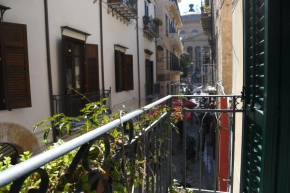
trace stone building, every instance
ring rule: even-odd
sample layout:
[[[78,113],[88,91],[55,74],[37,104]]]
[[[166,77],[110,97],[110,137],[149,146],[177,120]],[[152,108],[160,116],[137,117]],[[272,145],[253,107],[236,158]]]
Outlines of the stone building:
[[[178,6],[178,2],[181,2],[181,0],[177,2],[177,0],[167,1],[169,0],[157,0],[156,16],[163,21],[163,25],[159,28],[159,32],[160,38],[157,42],[157,80],[160,84],[161,92],[161,96],[165,96],[169,94],[178,94],[179,91],[180,77],[183,73],[180,64],[179,60],[180,56],[183,52],[183,46],[181,42],[179,34],[182,26],[181,18]]]
[[[188,53],[190,55],[191,65],[190,69],[189,70],[187,79],[188,83],[195,84],[202,84],[202,80],[203,78],[201,75],[202,68],[202,64],[207,64],[210,62],[209,59],[209,43],[208,38],[209,37],[204,34],[201,22],[201,15],[202,14],[198,13],[189,12],[182,16],[182,18],[183,26],[180,33],[182,38],[182,42],[184,46],[184,51]],[[206,61],[204,61],[204,57],[206,53],[208,57]]]

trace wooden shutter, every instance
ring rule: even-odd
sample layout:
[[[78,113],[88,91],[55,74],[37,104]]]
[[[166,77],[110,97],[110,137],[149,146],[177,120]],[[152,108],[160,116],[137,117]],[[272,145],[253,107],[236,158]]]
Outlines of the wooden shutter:
[[[126,73],[125,71],[126,83],[126,90],[134,90],[134,82],[133,65],[133,56],[131,55],[125,55],[125,69]]]
[[[86,71],[85,78],[86,81],[85,86],[85,92],[98,92],[99,90],[99,75],[98,56],[98,45],[88,44],[86,44],[85,47],[86,58],[85,73]]]
[[[278,12],[270,9],[275,8],[275,2],[268,0],[248,0],[244,2],[244,66],[245,102],[245,110],[243,134],[243,155],[241,175],[241,192],[246,192],[250,193],[255,192],[272,192],[275,175],[273,173],[275,141],[276,119],[275,112],[278,107],[277,96],[278,90],[278,86],[274,84],[278,78],[277,71],[279,60],[277,53],[278,46],[275,37],[277,37],[275,23],[272,16]],[[272,20],[270,23],[270,17]]]
[[[29,78],[28,52],[27,41],[27,34],[26,25],[19,24],[5,23],[0,23],[1,37],[1,61],[3,78],[4,90],[5,103],[6,109],[13,109],[20,108],[31,107],[30,81]]]

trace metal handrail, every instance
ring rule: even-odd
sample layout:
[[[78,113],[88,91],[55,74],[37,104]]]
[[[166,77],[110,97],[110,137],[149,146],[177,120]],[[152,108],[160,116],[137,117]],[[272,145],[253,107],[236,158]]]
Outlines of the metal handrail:
[[[15,181],[20,178],[27,175],[34,171],[38,168],[63,155],[85,144],[87,144],[109,131],[126,122],[131,120],[152,108],[165,102],[177,97],[183,97],[183,106],[185,103],[185,97],[199,98],[208,97],[215,98],[219,97],[228,98],[233,98],[232,104],[233,104],[232,109],[228,109],[224,110],[214,109],[210,110],[208,109],[204,109],[200,110],[196,109],[195,110],[189,109],[183,110],[189,112],[218,112],[225,112],[230,113],[241,112],[244,110],[236,108],[237,103],[237,99],[242,97],[239,95],[169,95],[142,108],[129,113],[123,116],[122,118],[114,120],[98,128],[71,140],[65,143],[43,153],[35,156],[24,162],[20,163],[5,170],[0,173],[0,187],[4,186],[10,183]],[[184,128],[183,136],[187,137],[186,136],[186,128]],[[186,145],[186,142],[183,142],[183,149]],[[186,171],[183,171],[183,176],[186,176]],[[186,119],[184,117],[183,121],[186,123]],[[233,126],[234,124],[234,117],[233,119]],[[234,151],[234,148],[231,150]]]

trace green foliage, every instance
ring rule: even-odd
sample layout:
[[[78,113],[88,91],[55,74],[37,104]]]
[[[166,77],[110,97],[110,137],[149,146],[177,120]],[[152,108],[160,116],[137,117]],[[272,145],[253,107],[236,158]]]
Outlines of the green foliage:
[[[188,68],[189,69],[191,64],[190,59],[190,55],[188,53],[184,52],[180,57],[180,65],[182,66],[183,70],[183,75],[181,76],[186,77],[187,77],[188,72]]]
[[[174,179],[172,184],[170,188],[169,187],[170,193],[194,193],[194,192],[193,190],[185,189],[181,188],[180,185],[176,179]]]
[[[154,21],[158,26],[162,26],[163,25],[163,21],[158,17],[156,17],[155,16]]]

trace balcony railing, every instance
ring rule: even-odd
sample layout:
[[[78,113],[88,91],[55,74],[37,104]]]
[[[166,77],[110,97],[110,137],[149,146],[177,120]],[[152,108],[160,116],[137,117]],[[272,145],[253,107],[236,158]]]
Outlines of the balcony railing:
[[[183,72],[183,68],[179,65],[174,63],[173,65],[172,63],[171,70]]]
[[[169,36],[170,44],[178,53],[182,54],[183,50],[183,46],[181,40],[180,41],[180,36],[176,33],[170,33]]]
[[[53,148],[0,172],[0,188],[9,184],[9,192],[20,192],[26,179],[35,173],[39,174],[28,180],[35,181],[30,187],[30,192],[52,192],[50,180],[54,178],[48,175],[58,175],[59,170],[48,174],[49,167],[42,167],[57,159],[61,165],[61,156],[65,155],[73,150],[77,152],[71,163],[67,163],[68,168],[57,182],[56,187],[61,191],[69,187],[78,176],[74,176],[77,168],[80,164],[85,171],[80,174],[79,180],[73,192],[91,191],[96,190],[108,193],[116,190],[114,183],[130,183],[132,191],[141,192],[167,192],[172,183],[173,178],[182,183],[181,189],[190,187],[198,192],[217,192],[221,183],[231,186],[233,182],[233,168],[234,147],[232,142],[235,141],[235,114],[242,112],[241,96],[233,95],[210,95],[199,96],[195,95],[189,96],[169,95],[140,109],[124,115],[100,127]],[[134,127],[144,116],[154,113],[159,105],[167,105],[166,111],[162,111],[155,120],[139,130]],[[174,115],[173,106],[183,106],[183,119],[177,123],[178,133],[172,128],[171,119]],[[138,182],[139,186],[131,182],[125,181],[124,176],[112,178],[119,173],[135,177],[141,176]],[[231,166],[226,165],[225,168],[229,171],[226,179],[222,179],[219,172],[222,168],[221,161],[227,159]],[[99,163],[91,159],[93,154],[101,151],[103,157]],[[220,109],[215,105],[224,100],[228,105],[228,109]],[[103,141],[104,145],[96,149],[92,148],[95,142]],[[121,138],[113,137],[116,129],[123,132]],[[185,97],[195,99],[195,106],[188,102]],[[226,142],[229,146],[220,146],[221,140],[230,139]],[[193,163],[192,171],[188,171],[191,167],[186,166]],[[226,153],[220,154],[221,151],[229,151]],[[193,174],[197,178],[192,178]],[[210,103],[207,101],[216,101]]]
[[[115,15],[116,15],[122,18],[128,22],[132,19],[136,19],[137,17],[137,1],[135,0],[107,0],[108,8],[109,6],[108,12],[112,12],[113,17]]]
[[[160,83],[156,83],[158,84],[147,84],[145,85],[146,89],[146,98],[149,99],[153,99],[159,96],[160,94]]]
[[[105,90],[105,93],[99,92],[84,93],[80,94],[64,95],[55,95],[53,96],[54,108],[54,114],[58,114],[62,113],[66,115],[66,116],[75,117],[79,116],[81,114],[80,110],[84,108],[86,103],[92,102],[96,102],[100,100],[102,98],[106,98],[106,106],[109,108],[110,106],[111,99],[110,98],[111,91],[109,90]],[[73,134],[73,133],[78,131],[83,122],[77,122],[79,123],[74,123],[74,127],[72,128],[71,129],[70,133]],[[64,137],[67,133],[68,132],[64,131],[60,134],[58,131],[57,133],[59,137]]]
[[[143,20],[144,28],[143,27],[144,32],[150,36],[152,38],[158,38],[159,36],[159,27],[156,23],[154,19],[154,18],[147,16],[143,16]]]

